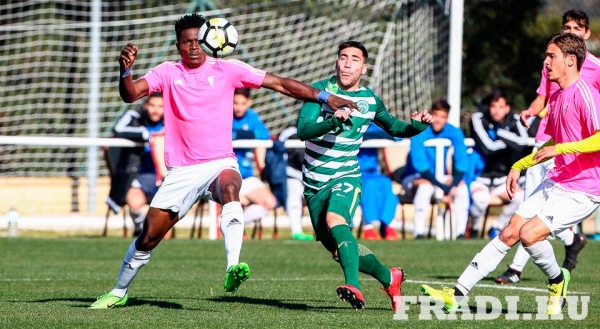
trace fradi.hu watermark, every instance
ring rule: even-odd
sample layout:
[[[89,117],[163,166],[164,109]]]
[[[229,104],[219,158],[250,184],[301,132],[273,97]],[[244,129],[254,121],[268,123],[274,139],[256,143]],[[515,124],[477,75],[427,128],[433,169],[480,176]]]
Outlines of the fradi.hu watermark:
[[[405,296],[394,299],[401,302],[402,306],[394,315],[394,320],[493,320],[497,319],[514,320],[561,320],[565,319],[578,320],[583,320],[587,318],[590,296],[567,296],[565,306],[560,314],[548,315],[548,296],[536,296],[536,305],[537,309],[535,313],[519,313],[518,308],[520,299],[519,296],[507,296],[501,299],[493,296],[485,296],[465,297],[461,302],[461,306],[457,311],[447,314],[443,311],[444,303],[440,301],[435,301],[427,296]],[[419,309],[418,315],[413,314],[409,315],[409,310],[415,308]],[[471,301],[475,302],[475,306],[468,306]]]

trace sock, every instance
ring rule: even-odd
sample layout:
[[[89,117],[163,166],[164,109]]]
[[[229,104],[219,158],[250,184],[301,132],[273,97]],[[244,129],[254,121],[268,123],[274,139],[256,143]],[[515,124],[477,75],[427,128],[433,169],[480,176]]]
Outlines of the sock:
[[[302,205],[303,191],[303,183],[297,179],[287,178],[287,193],[286,206],[285,208],[289,219],[290,225],[290,229],[292,234],[303,234],[302,222],[303,204]]]
[[[227,268],[238,264],[243,240],[244,224],[244,214],[240,202],[230,202],[224,205],[223,204],[220,220],[220,227],[224,238],[227,261]]]
[[[454,216],[456,225],[456,235],[464,235],[466,231],[467,221],[468,223],[469,203],[470,203],[469,198],[468,190],[466,185],[461,185],[457,187],[457,191],[452,206],[453,211],[451,216]]]
[[[417,188],[413,201],[414,209],[414,235],[423,235],[425,232],[425,222],[427,215],[427,210],[429,209],[430,205],[431,198],[434,192],[434,188],[433,185],[425,184],[420,184]]]
[[[557,278],[561,273],[560,268],[556,260],[553,249],[549,241],[545,240],[544,241],[538,242],[530,246],[524,248],[531,256],[534,263],[546,274],[549,279]]]
[[[140,269],[142,267],[148,263],[152,251],[138,251],[135,247],[135,239],[130,245],[126,253],[117,278],[117,283],[115,287],[111,292],[121,298],[127,293],[128,288]]]
[[[480,228],[479,225],[481,225],[481,219],[485,213],[489,205],[489,199],[490,195],[489,190],[485,189],[480,189],[471,195],[472,203],[470,209],[470,214],[473,219],[473,228],[479,230],[486,229],[484,228]]]
[[[561,270],[560,273],[557,277],[549,279],[549,284],[555,284],[559,283],[564,280],[564,276]]]
[[[360,286],[358,278],[359,268],[359,261],[358,244],[348,225],[337,225],[331,228],[330,233],[338,247],[337,246],[339,261],[344,273],[345,279],[345,284],[353,286],[360,290]]]
[[[517,271],[522,272],[523,270],[530,258],[529,254],[522,245],[523,244],[519,244],[511,265],[510,266],[512,269]]]
[[[143,224],[144,218],[142,209],[137,210],[129,209],[129,212],[130,216],[132,219],[135,228],[141,228],[141,227]]]
[[[251,204],[244,210],[243,215],[245,223],[250,223],[254,221],[256,221],[268,215],[268,210],[262,206],[257,204]]]
[[[496,237],[487,244],[473,259],[469,265],[461,275],[457,281],[456,288],[462,292],[465,297],[473,287],[482,279],[494,271],[505,256],[510,247],[506,245],[497,237]]]
[[[384,266],[370,250],[364,245],[358,244],[359,262],[359,271],[363,273],[367,274],[375,278],[382,284],[384,288],[388,288],[390,286],[392,278],[391,275],[390,270]]]
[[[364,231],[369,230],[373,230],[374,228],[373,224],[365,224],[364,223],[363,228]]]
[[[520,205],[524,200],[524,192],[525,191],[521,190],[516,192],[514,198],[510,202],[510,203],[503,207],[503,209],[497,220],[493,225],[496,228],[501,230],[505,228],[508,224],[512,216],[516,211]]]
[[[565,246],[569,246],[573,244],[574,240],[574,233],[572,230],[568,229],[566,229],[558,234],[554,235],[558,238],[563,242]]]

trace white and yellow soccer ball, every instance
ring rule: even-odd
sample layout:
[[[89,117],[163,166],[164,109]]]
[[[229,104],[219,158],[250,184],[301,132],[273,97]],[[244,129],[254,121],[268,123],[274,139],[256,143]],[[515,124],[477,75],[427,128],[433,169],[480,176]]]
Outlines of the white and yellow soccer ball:
[[[208,56],[223,58],[233,53],[238,42],[238,33],[234,26],[227,20],[223,18],[213,18],[208,20],[200,27],[198,38],[201,48]]]

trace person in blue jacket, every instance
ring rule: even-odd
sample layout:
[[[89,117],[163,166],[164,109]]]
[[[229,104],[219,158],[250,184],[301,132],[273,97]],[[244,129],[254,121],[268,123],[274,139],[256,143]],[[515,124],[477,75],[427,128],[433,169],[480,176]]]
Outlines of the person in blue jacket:
[[[246,224],[264,217],[272,210],[276,208],[277,202],[275,197],[268,187],[257,177],[253,175],[254,154],[253,149],[233,149],[238,161],[239,168],[242,178],[242,185],[240,191],[240,197],[245,197],[251,203],[244,211],[244,220]],[[250,89],[236,89],[234,93],[233,116],[233,140],[246,139],[251,139],[266,140],[270,139],[270,133],[256,112],[250,108],[252,101],[250,94]]]
[[[460,129],[447,123],[450,107],[446,100],[440,99],[433,103],[431,110],[434,120],[430,127],[420,134],[411,138],[410,150],[402,180],[403,189],[413,197],[414,213],[414,239],[422,239],[425,235],[425,221],[436,187],[443,191],[444,201],[450,203],[452,214],[456,220],[456,233],[458,238],[464,238],[468,219],[469,203],[469,192],[464,177],[469,168],[469,164],[464,134]],[[436,154],[435,147],[428,147],[424,145],[426,141],[434,138],[445,138],[451,141],[453,149],[453,167],[449,168],[446,161],[449,147],[444,148],[444,167],[442,173],[436,172]]]
[[[381,238],[374,229],[373,222],[380,221],[379,231],[382,237],[387,240],[397,240],[398,236],[396,230],[390,225],[395,216],[398,203],[398,197],[393,193],[392,186],[392,180],[381,173],[378,157],[378,149],[374,148],[361,148],[357,156],[361,172],[363,184],[363,192],[360,204],[364,220],[363,229],[363,239],[368,240],[378,240]],[[363,136],[363,140],[374,139],[394,139],[388,133],[372,122],[368,127]]]

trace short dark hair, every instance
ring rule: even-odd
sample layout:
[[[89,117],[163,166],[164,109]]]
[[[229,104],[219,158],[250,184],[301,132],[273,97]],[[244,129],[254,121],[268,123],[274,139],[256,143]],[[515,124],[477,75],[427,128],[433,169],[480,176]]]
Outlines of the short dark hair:
[[[583,27],[587,30],[589,29],[589,18],[586,13],[580,10],[576,10],[572,9],[573,10],[569,10],[563,14],[562,19],[562,23],[564,26],[567,22],[572,21],[574,21],[578,26]]]
[[[434,101],[431,107],[431,112],[435,111],[440,110],[447,112],[451,111],[450,110],[450,106],[448,102],[444,99],[439,99],[435,101]]]
[[[586,47],[584,39],[574,34],[570,33],[555,33],[547,40],[546,45],[546,49],[551,44],[555,44],[561,51],[565,56],[570,55],[574,55],[577,60],[577,67],[578,71],[580,71],[586,56]]]
[[[482,100],[482,104],[483,104],[490,107],[491,103],[495,102],[501,99],[504,99],[507,104],[510,105],[510,101],[506,93],[501,89],[496,89],[488,95]]]
[[[238,88],[240,89],[235,89],[234,94],[235,95],[242,95],[246,97],[246,98],[250,98],[251,93],[251,89],[249,88]]]
[[[180,33],[185,30],[189,28],[199,28],[204,24],[206,20],[203,16],[196,13],[186,15],[182,16],[175,22],[175,29],[177,41],[179,41]]]
[[[360,42],[350,40],[352,41],[348,41],[341,43],[338,47],[338,51],[337,56],[339,57],[341,53],[341,51],[347,48],[355,48],[360,49],[364,58],[365,63],[366,62],[368,58],[368,54],[367,50],[364,45]]]
[[[147,102],[152,98],[163,98],[163,96],[162,92],[153,92],[155,93],[150,94],[147,99],[146,102]]]

